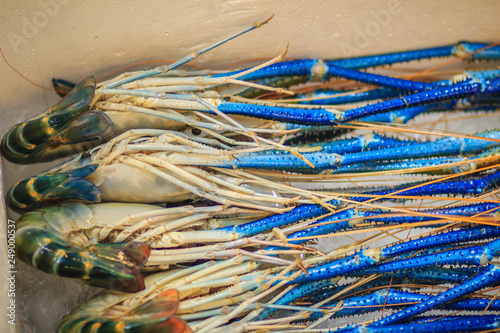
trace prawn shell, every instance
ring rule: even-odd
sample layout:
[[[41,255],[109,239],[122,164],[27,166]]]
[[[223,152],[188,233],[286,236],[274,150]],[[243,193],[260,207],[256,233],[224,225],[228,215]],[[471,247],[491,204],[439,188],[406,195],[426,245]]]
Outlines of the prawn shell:
[[[186,125],[179,122],[150,115],[135,113],[137,112],[115,111],[105,111],[105,113],[111,120],[115,129],[114,136],[118,135],[128,130],[133,129],[147,128],[154,129],[168,129],[174,131],[181,131],[185,129]]]
[[[102,165],[91,175],[87,179],[98,185],[102,192],[101,197],[101,201],[124,202],[150,203],[167,202],[177,202],[189,199],[193,197],[191,193],[155,175],[134,166],[119,164]]]

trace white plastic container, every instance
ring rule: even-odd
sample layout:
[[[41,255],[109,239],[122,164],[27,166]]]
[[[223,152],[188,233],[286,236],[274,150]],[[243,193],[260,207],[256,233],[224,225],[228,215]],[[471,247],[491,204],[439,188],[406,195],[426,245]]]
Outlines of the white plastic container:
[[[0,59],[0,134],[2,135],[13,125],[46,110],[60,99],[55,93],[38,87],[51,88],[51,78],[56,77],[76,82],[87,75],[101,76],[121,67],[144,61],[162,59],[175,60],[240,30],[252,23],[276,14],[270,23],[200,57],[194,63],[209,68],[220,68],[243,60],[276,57],[290,42],[288,58],[310,57],[333,58],[451,44],[460,40],[498,41],[500,2],[492,0],[475,1],[459,0],[406,2],[398,0],[354,1],[282,1],[260,0],[206,1],[143,1],[121,0],[101,2],[61,0],[7,0],[0,3],[1,26],[0,47],[15,71]],[[69,282],[31,269],[18,263],[16,281],[18,300],[16,313],[17,327],[22,332],[53,332],[62,315],[85,297],[88,288],[76,282]],[[4,188],[8,188],[16,182],[47,168],[49,164],[19,167],[3,160]],[[0,287],[0,332],[12,332],[15,328],[7,323],[8,289],[7,278],[2,277]],[[0,225],[0,247],[6,249],[5,224]],[[3,252],[0,256],[0,270],[7,272],[7,254]],[[3,203],[0,203],[0,219],[17,218],[14,214],[7,215]]]

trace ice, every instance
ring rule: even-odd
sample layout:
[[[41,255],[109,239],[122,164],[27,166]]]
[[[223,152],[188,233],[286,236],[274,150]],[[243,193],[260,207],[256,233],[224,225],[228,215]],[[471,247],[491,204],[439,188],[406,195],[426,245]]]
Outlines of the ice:
[[[88,286],[75,279],[62,278],[53,276],[33,268],[18,260],[16,263],[17,268],[16,283],[17,296],[16,301],[18,306],[17,313],[19,324],[20,332],[31,333],[51,333],[56,332],[59,323],[65,314],[101,290],[100,289]]]

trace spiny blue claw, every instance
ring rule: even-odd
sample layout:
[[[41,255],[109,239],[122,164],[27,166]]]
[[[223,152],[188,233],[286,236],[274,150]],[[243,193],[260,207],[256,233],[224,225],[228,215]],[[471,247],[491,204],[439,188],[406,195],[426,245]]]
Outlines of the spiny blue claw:
[[[440,306],[443,304],[448,303],[497,282],[500,280],[500,269],[494,265],[489,265],[488,270],[473,277],[461,284],[430,298],[427,300],[418,304],[411,306],[406,309],[384,318],[369,325],[371,327],[389,325],[415,316],[424,312]]]
[[[359,121],[372,122],[379,122],[395,124],[404,124],[408,122],[408,121],[425,112],[427,112],[435,108],[437,104],[430,104],[428,105],[424,105],[413,107],[408,108],[401,110],[397,110],[386,112],[380,113],[370,116],[360,118]]]
[[[228,227],[216,229],[217,231],[234,232],[240,237],[250,237],[266,231],[271,230],[275,227],[285,226],[293,223],[323,215],[329,212],[327,208],[318,204],[310,204],[308,205],[302,205],[282,214],[277,214],[255,221],[232,227]],[[337,206],[341,202],[333,200],[328,203],[333,206]]]
[[[477,203],[473,204],[437,209],[431,209],[419,211],[421,213],[430,214],[436,216],[408,215],[399,216],[397,215],[378,218],[375,216],[393,213],[389,210],[364,211],[355,209],[349,209],[326,217],[318,220],[313,223],[307,228],[303,230],[295,232],[287,236],[288,241],[293,244],[299,244],[304,243],[313,236],[334,233],[338,231],[352,228],[360,221],[376,223],[392,224],[403,223],[414,223],[439,219],[439,215],[451,215],[470,216],[487,211],[491,211],[499,208],[500,204],[492,203]],[[495,228],[485,227],[456,232],[458,236],[453,236],[460,240],[460,237],[470,237],[485,238],[493,236],[500,232],[500,228]],[[279,247],[270,247],[266,249],[271,251],[279,249]],[[389,256],[388,249],[383,250],[384,255]],[[434,241],[431,237],[424,239],[429,242]],[[452,238],[453,233],[442,237]],[[399,245],[394,248],[408,246],[409,243],[405,245]],[[297,238],[305,238],[301,240],[294,240]]]
[[[306,145],[306,147],[320,147],[322,149],[318,151],[323,153],[338,154],[342,155],[355,153],[365,151],[383,149],[394,148],[418,145],[419,141],[397,139],[377,134],[373,132],[346,139],[340,139]],[[290,154],[287,152],[281,152],[284,154]]]
[[[287,129],[294,130],[298,130],[298,132],[291,135],[286,138],[285,144],[292,146],[298,146],[327,141],[330,140],[336,140],[339,136],[348,132],[346,129],[336,127],[328,126],[313,126],[303,125],[288,123],[284,124]]]
[[[486,203],[479,202],[477,203],[440,208],[421,210],[417,211],[420,213],[430,214],[432,216],[422,216],[393,213],[392,216],[378,217],[376,215],[392,213],[386,210],[364,211],[363,216],[365,217],[364,221],[374,223],[394,224],[401,223],[409,223],[427,221],[439,219],[441,214],[442,215],[472,216],[477,214],[484,215],[485,212],[495,213],[500,207],[499,203],[484,202]]]
[[[375,191],[365,192],[363,193],[378,196],[385,196],[392,193],[397,192],[396,196],[420,196],[446,194],[449,195],[469,195],[480,194],[491,189],[498,187],[500,182],[500,170],[485,177],[463,178],[459,180],[453,180],[427,184],[424,182],[408,184],[389,189]],[[373,198],[358,196],[351,199],[361,202]],[[412,189],[404,190],[406,188],[410,188]],[[421,187],[417,185],[422,184]]]
[[[427,255],[412,257],[412,258],[389,262],[368,269],[364,272],[370,273],[370,271],[378,273],[384,273],[405,270],[419,269],[431,265],[440,265],[463,264],[480,266],[487,263],[492,260],[494,256],[498,255],[500,248],[500,240],[495,240],[486,245],[471,246],[463,248],[449,250]],[[403,250],[406,252],[407,248],[396,245],[395,248],[396,254]],[[446,237],[440,238],[433,238],[442,244],[446,244]],[[408,247],[415,245],[419,246],[425,245],[413,242],[409,242]],[[388,248],[385,253],[390,252],[392,248]],[[383,249],[381,252],[384,253]]]
[[[410,91],[416,92],[419,91],[423,91],[437,88],[436,84],[400,79],[390,77],[382,75],[358,71],[356,70],[336,66],[330,63],[331,64],[325,65],[327,74],[331,76],[336,76],[378,86]]]
[[[455,45],[415,50],[374,55],[344,59],[327,60],[324,64],[339,66],[344,68],[359,69],[415,60],[449,56],[453,54],[456,49]],[[245,80],[255,80],[269,77],[303,75],[309,76],[313,67],[318,61],[318,59],[303,59],[283,62],[271,65],[242,77]],[[480,44],[485,46],[488,44]],[[234,74],[239,72],[229,73]]]
[[[426,318],[428,321],[421,320],[414,322],[399,324],[387,325],[380,327],[365,327],[363,333],[378,333],[399,332],[432,333],[441,333],[446,332],[451,333],[458,332],[462,333],[473,332],[479,332],[496,331],[500,325],[500,316],[496,315],[486,315],[482,316],[457,316],[434,318]]]
[[[457,55],[463,55],[464,52],[471,54],[475,52],[488,46],[490,44],[462,41],[454,48],[453,53]],[[472,55],[467,59],[498,59],[500,56],[500,47],[497,45]]]
[[[361,173],[408,170],[408,173],[412,172],[426,174],[436,174],[440,175],[449,174],[456,174],[471,170],[470,166],[473,161],[465,157],[447,157],[441,158],[431,157],[433,158],[415,159],[402,161],[388,162],[381,163],[377,162],[355,163],[339,166],[335,169],[327,171],[332,174]],[[447,166],[448,164],[455,163],[465,162],[470,160],[470,163],[463,164],[459,166]],[[417,171],[409,169],[424,169]]]
[[[326,287],[330,287],[333,285],[332,280],[328,279],[326,280],[314,281],[303,284],[299,284],[285,295],[276,301],[274,304],[279,305],[288,305],[292,303],[296,300],[300,298],[304,297],[322,288]],[[277,311],[277,309],[267,308],[258,315],[255,320],[264,320]]]
[[[372,272],[382,273],[407,270],[420,269],[430,265],[437,265],[456,264],[456,263],[472,265],[480,265],[483,261],[487,261],[487,257],[483,257],[485,250],[482,246],[474,246],[466,249],[450,250],[445,252],[410,258],[392,262],[385,263],[378,266],[367,269],[363,272],[370,274]]]
[[[495,147],[470,157],[448,157],[412,158],[407,160],[399,161],[397,157],[393,161],[381,163],[377,161],[369,160],[365,157],[361,158],[367,162],[342,165],[333,170],[329,170],[329,173],[335,174],[348,173],[375,172],[397,170],[407,170],[412,173],[435,174],[441,175],[448,174],[457,174],[469,171],[475,168],[479,168],[496,164],[495,160],[479,160],[481,159],[500,155],[500,147]],[[462,145],[461,152],[485,149],[492,146],[496,146],[497,142],[491,142],[478,140],[473,141],[482,141],[480,144]],[[379,154],[375,153],[373,156],[378,156],[385,160],[386,154]],[[437,150],[433,150],[423,153],[427,155],[431,155]],[[408,151],[407,147],[403,147],[404,151]],[[449,155],[448,151],[442,155]],[[455,166],[449,164],[460,163]],[[417,145],[416,150],[421,151]],[[419,170],[408,170],[415,168]]]
[[[447,137],[438,140],[419,143],[414,141],[410,141],[400,147],[390,147],[347,154],[343,154],[340,158],[340,167],[352,164],[371,163],[378,161],[392,161],[404,159],[411,159],[435,156],[443,156],[463,154],[470,154],[480,152],[500,146],[500,141],[486,140],[471,138]],[[475,136],[489,139],[500,140],[500,131],[495,130],[476,134]]]
[[[355,271],[358,271],[378,263],[380,259],[380,251],[376,249],[366,249],[368,250],[363,250],[358,253],[324,264],[309,268],[306,273],[303,273],[293,280],[290,284],[302,283],[335,277],[349,274]]]
[[[335,125],[342,123],[350,122],[365,117],[381,113],[445,101],[449,101],[471,96],[484,97],[500,93],[500,79],[492,79],[490,80],[469,80],[448,86],[438,88],[370,105],[341,112],[319,108],[310,109],[287,107],[281,107],[265,105],[240,103],[225,101],[221,102],[218,106],[218,110],[226,113],[301,124],[318,125]]]
[[[276,153],[272,153],[244,156],[236,156],[231,162],[235,167],[242,168],[249,168],[264,169],[303,172],[311,172],[318,173],[324,170],[334,168],[338,162],[338,158],[335,154],[321,153],[323,152],[313,153],[302,153],[301,155],[314,165],[314,168],[312,168],[298,157],[296,156]]]
[[[417,60],[451,56],[461,56],[465,53],[472,53],[489,45],[485,43],[463,42],[456,43],[458,44],[437,47],[405,51],[350,58],[329,60],[323,62],[328,66],[338,66],[343,68],[358,69],[373,67]],[[270,77],[289,76],[295,76],[297,75],[308,76],[312,75],[312,69],[318,63],[319,59],[303,59],[277,63],[243,76],[242,79],[247,80],[257,80]],[[500,47],[496,46],[472,55],[469,59],[496,59],[500,58]],[[237,71],[226,75],[236,74],[242,71]]]
[[[466,97],[475,96],[485,96],[498,93],[500,90],[500,79],[493,79],[481,81],[470,80],[448,86],[442,87],[427,91],[409,95],[399,98],[366,106],[345,111],[339,117],[338,122],[348,122],[353,121],[362,117],[366,117],[380,113],[428,104],[438,103],[438,102],[454,100]]]
[[[383,257],[392,257],[406,252],[415,251],[435,246],[464,242],[480,239],[490,239],[494,237],[500,236],[500,228],[496,227],[474,227],[463,230],[455,230],[432,236],[429,236],[417,239],[399,243],[385,248],[381,250]]]
[[[336,59],[326,62],[331,63],[341,67],[354,69],[358,69],[383,65],[387,65],[396,63],[413,61],[414,60],[429,59],[439,57],[446,57],[452,55],[455,49],[455,45],[447,45],[438,47],[419,49],[399,52],[385,53],[375,55],[349,58],[343,59]],[[481,44],[485,46],[488,44]]]
[[[467,269],[445,268],[438,266],[429,266],[424,269],[407,271],[399,271],[383,274],[378,278],[351,290],[352,293],[365,293],[366,290],[385,288],[389,288],[390,285],[406,285],[410,283],[435,285],[442,284],[459,284],[481,271],[482,267],[478,268],[474,267],[468,267]],[[311,293],[309,296],[310,301],[314,304],[332,296],[342,289],[342,287],[334,288],[325,287]],[[355,276],[365,276],[370,275],[362,271],[352,273]]]
[[[500,251],[500,240],[496,240],[485,246],[473,246],[466,248],[447,251],[435,254],[382,264],[368,269],[368,267],[378,264],[380,260],[385,259],[383,252],[377,249],[367,249],[355,254],[320,265],[308,269],[307,274],[303,273],[293,280],[293,283],[302,283],[356,273],[362,270],[366,273],[371,274],[377,274],[425,267],[430,265],[463,264],[482,265],[492,260]],[[438,241],[446,241],[445,238]]]
[[[269,151],[247,154],[243,154],[235,155],[233,159],[229,161],[225,161],[220,164],[213,164],[213,166],[229,168],[249,168],[291,171],[307,173],[318,173],[324,170],[329,170],[337,168],[338,163],[352,156],[370,156],[374,153],[371,150],[377,151],[392,148],[397,150],[403,147],[412,146],[419,147],[420,143],[416,141],[402,140],[378,135],[374,133],[370,133],[353,138],[336,140],[326,142],[316,143],[300,147],[315,148],[319,148],[319,152],[305,153],[300,154],[315,166],[312,168],[297,156],[292,155],[287,151]],[[355,155],[355,152],[362,152],[366,152]],[[336,154],[347,154],[340,157]]]
[[[294,123],[312,125],[333,125],[340,121],[337,115],[322,108],[311,109],[297,108],[285,108],[281,107],[264,105],[229,102],[223,101],[218,106],[218,110],[230,114],[246,116],[280,121]]]
[[[401,308],[412,303],[419,303],[423,301],[427,301],[431,296],[423,294],[411,292],[401,291],[392,289],[388,290],[381,290],[361,296],[356,296],[343,299],[342,304],[343,309],[335,313],[335,317],[342,317],[347,316],[380,310],[381,307],[386,306],[392,309]],[[493,300],[485,298],[479,299],[468,299],[457,301],[441,307],[444,309],[475,311],[483,311],[487,306],[490,311],[498,311],[500,308],[500,300]],[[335,300],[324,304],[325,308],[329,306],[334,307],[339,301]],[[315,320],[320,318],[322,314],[316,313],[309,317],[310,320]]]
[[[287,236],[288,242],[292,244],[301,244],[307,242],[307,239],[299,240],[293,240],[296,238],[305,238],[318,235],[324,235],[342,230],[351,228],[357,224],[359,220],[355,219],[361,215],[357,210],[353,209],[348,209],[348,210],[334,214],[316,221],[309,227],[303,230],[295,232]],[[271,247],[266,250],[274,250],[279,249],[276,247]],[[327,224],[317,226],[317,224],[322,224],[325,223]]]

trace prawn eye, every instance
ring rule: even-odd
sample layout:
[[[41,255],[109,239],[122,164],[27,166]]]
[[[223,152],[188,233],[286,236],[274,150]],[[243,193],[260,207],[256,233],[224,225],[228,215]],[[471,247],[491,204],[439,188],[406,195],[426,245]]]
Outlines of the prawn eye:
[[[192,134],[197,136],[201,134],[201,130],[197,128],[193,128],[192,130]]]

